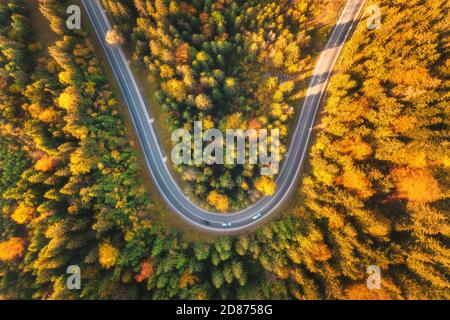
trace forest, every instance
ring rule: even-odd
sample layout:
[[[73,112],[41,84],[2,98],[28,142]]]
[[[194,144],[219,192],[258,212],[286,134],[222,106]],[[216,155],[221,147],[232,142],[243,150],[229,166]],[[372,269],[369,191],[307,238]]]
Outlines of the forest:
[[[158,90],[154,94],[161,110],[168,115],[169,132],[182,127],[191,131],[194,121],[201,121],[204,130],[218,127],[224,134],[227,129],[278,129],[282,143],[279,152],[281,161],[286,149],[289,126],[302,97],[302,83],[307,77],[314,52],[312,36],[318,30],[314,24],[314,1],[256,1],[225,0],[221,1],[135,1],[134,7],[126,2],[103,1],[121,30],[135,43],[133,60],[147,69],[158,85]],[[244,208],[261,197],[273,194],[276,186],[273,176],[260,176],[260,167],[264,165],[247,164],[243,165],[232,164],[222,165],[180,165],[174,168],[186,187],[185,191],[199,199],[205,199],[210,208],[224,212]]]
[[[115,93],[88,29],[69,31],[65,25],[67,1],[39,0],[38,14],[44,16],[56,41],[47,49],[31,20],[32,9],[25,0],[0,1],[0,299],[450,299],[449,132],[450,43],[448,13],[450,4],[445,0],[377,0],[383,14],[381,29],[368,30],[363,19],[345,46],[341,63],[335,66],[310,154],[308,167],[292,205],[269,222],[246,234],[191,241],[181,232],[151,219],[152,200],[144,186],[136,147],[130,143],[126,119],[120,107],[120,96]],[[170,115],[171,126],[179,127],[196,119],[220,127],[229,125],[284,126],[287,134],[311,60],[330,30],[328,25],[317,21],[318,11],[335,6],[335,1],[248,1],[226,0],[185,1],[101,0],[132,48],[134,64],[144,64],[159,85],[157,96],[161,108]],[[210,205],[231,208],[245,206],[258,196],[252,189],[264,194],[271,181],[258,184],[257,168],[201,168],[179,170],[199,196],[212,199]],[[381,290],[369,290],[366,285],[367,266],[378,265],[383,273]],[[81,290],[66,289],[67,266],[79,265],[82,277]]]

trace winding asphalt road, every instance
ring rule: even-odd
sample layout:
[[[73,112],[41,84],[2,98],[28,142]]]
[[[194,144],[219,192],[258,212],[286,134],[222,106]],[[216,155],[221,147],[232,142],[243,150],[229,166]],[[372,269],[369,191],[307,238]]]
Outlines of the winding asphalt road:
[[[193,203],[180,188],[172,176],[167,163],[167,158],[163,153],[145,103],[142,95],[121,47],[107,45],[104,40],[106,32],[112,28],[105,13],[97,0],[82,0],[84,6],[101,45],[117,80],[130,113],[137,136],[143,151],[146,163],[156,186],[164,200],[171,209],[189,223],[202,230],[222,234],[236,233],[247,229],[265,220],[282,205],[287,196],[298,188],[298,180],[300,171],[304,163],[309,145],[311,133],[322,99],[325,94],[330,75],[343,46],[359,16],[366,0],[348,0],[344,8],[329,40],[316,65],[304,103],[294,125],[288,152],[276,180],[277,184],[276,192],[271,196],[261,198],[259,201],[243,210],[226,214],[207,211]]]

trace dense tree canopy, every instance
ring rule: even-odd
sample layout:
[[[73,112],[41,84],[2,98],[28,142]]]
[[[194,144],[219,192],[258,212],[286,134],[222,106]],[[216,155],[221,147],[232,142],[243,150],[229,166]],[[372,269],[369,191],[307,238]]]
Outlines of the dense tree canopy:
[[[383,22],[381,28],[370,32],[360,26],[344,50],[344,58],[331,81],[320,132],[311,153],[312,174],[305,178],[303,184],[307,210],[312,213],[332,244],[338,273],[357,280],[359,271],[348,266],[364,261],[382,266],[386,290],[390,291],[392,297],[418,298],[422,297],[439,298],[448,297],[450,282],[448,266],[450,262],[449,234],[448,163],[449,76],[448,23],[446,15],[449,5],[447,1],[382,1]],[[349,286],[348,297],[365,297],[360,286]]]
[[[209,241],[187,242],[180,232],[172,231],[152,220],[152,204],[142,185],[138,163],[127,134],[118,103],[86,32],[65,29],[65,1],[41,0],[39,8],[57,38],[46,50],[34,33],[26,0],[14,0],[0,6],[0,297],[8,299],[167,299],[249,298],[254,299],[386,299],[449,298],[450,278],[448,172],[448,136],[449,74],[448,1],[382,0],[383,24],[380,30],[368,30],[362,22],[343,51],[342,62],[332,77],[317,138],[310,152],[310,172],[304,177],[296,206],[253,232],[233,237],[218,237]],[[161,104],[173,115],[172,120],[181,122],[203,115],[204,126],[265,126],[275,120],[287,125],[289,119],[280,119],[295,99],[290,96],[297,84],[296,74],[306,58],[301,48],[309,42],[301,27],[308,19],[310,10],[316,12],[330,1],[310,8],[312,1],[247,2],[253,5],[230,5],[231,1],[135,1],[103,0],[121,30],[136,41],[135,55],[159,75]],[[240,196],[225,197],[231,185],[268,194],[275,188],[271,177],[258,177],[247,170],[249,179],[237,179],[233,172],[211,173],[204,185],[214,178],[214,187],[205,189],[205,200],[224,210]],[[367,266],[378,265],[382,272],[382,290],[368,290],[365,284]],[[67,266],[76,264],[81,268],[82,290],[66,290]],[[231,52],[240,58],[262,60],[246,64],[235,62],[236,74],[223,65]],[[266,80],[252,85],[250,73],[270,72]],[[183,176],[198,178],[198,170],[184,170]],[[216,103],[224,98],[229,107],[220,111]],[[297,13],[301,24],[286,25]],[[255,43],[254,48],[242,46],[238,54],[238,43]],[[322,28],[311,33],[315,38],[323,36]],[[264,42],[274,50],[259,50]],[[180,114],[181,106],[190,108],[186,115]],[[253,88],[245,94],[241,88]],[[160,33],[148,35],[144,30]]]

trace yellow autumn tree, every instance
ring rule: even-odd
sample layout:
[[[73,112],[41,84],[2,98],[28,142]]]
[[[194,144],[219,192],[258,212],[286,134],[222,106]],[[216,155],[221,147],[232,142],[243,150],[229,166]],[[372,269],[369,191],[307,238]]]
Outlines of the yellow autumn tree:
[[[65,109],[69,112],[75,112],[77,108],[80,98],[78,91],[76,88],[71,86],[71,87],[66,88],[63,93],[59,96],[58,101],[59,106]]]
[[[90,157],[84,153],[82,149],[78,148],[80,149],[75,150],[70,156],[70,163],[69,167],[73,175],[77,175],[84,174],[88,173],[91,169],[94,163],[96,162],[94,158]]]
[[[226,120],[226,129],[246,129],[246,127],[247,125],[243,119],[242,113],[241,112],[237,112],[228,116]]]
[[[394,120],[393,121],[393,127],[395,131],[399,133],[403,133],[411,129],[413,129],[417,121],[417,119],[413,116],[401,116]]]
[[[186,98],[186,88],[183,82],[179,80],[175,79],[171,79],[166,82],[162,84],[162,89],[169,94],[169,96],[176,100],[176,101],[181,102]]]
[[[75,76],[76,76],[74,71],[72,70],[66,70],[61,72],[60,72],[58,76],[60,82],[64,84],[69,85],[73,83]]]
[[[51,123],[56,121],[58,116],[58,112],[52,108],[48,108],[39,114],[39,119],[44,122],[47,123]]]
[[[222,212],[226,212],[226,209],[227,211],[229,205],[228,198],[227,196],[219,194],[215,189],[214,191],[210,192],[207,198],[207,203],[215,207],[218,211]]]
[[[199,94],[195,99],[195,104],[199,110],[205,110],[211,107],[211,101],[209,97],[207,95],[203,94]]]
[[[15,258],[22,257],[24,253],[24,249],[25,243],[23,239],[18,237],[13,237],[6,241],[2,242],[0,242],[0,260],[3,261],[11,261],[15,259]]]
[[[106,269],[108,269],[114,266],[116,262],[119,253],[118,249],[113,246],[109,243],[105,242],[105,243],[101,244],[99,250],[99,261],[102,266]]]
[[[170,78],[174,76],[174,72],[173,68],[166,64],[165,64],[160,67],[160,74],[161,78]]]
[[[276,188],[276,184],[273,178],[273,177],[266,176],[262,176],[256,180],[255,184],[255,188],[261,193],[265,196],[269,196],[275,193]]]
[[[202,124],[204,130],[208,130],[214,128],[214,121],[213,121],[211,116],[208,116],[204,118],[203,117]]]
[[[12,219],[19,224],[24,224],[28,222],[32,219],[33,216],[35,211],[34,208],[21,203],[14,211],[12,215],[11,216]]]

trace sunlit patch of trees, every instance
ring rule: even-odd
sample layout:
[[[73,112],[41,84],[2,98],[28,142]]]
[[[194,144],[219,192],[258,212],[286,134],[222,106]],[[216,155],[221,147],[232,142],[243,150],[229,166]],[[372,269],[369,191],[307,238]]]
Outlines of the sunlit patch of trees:
[[[354,282],[346,288],[328,286],[329,294],[334,297],[363,298],[449,298],[450,274],[448,267],[450,262],[449,182],[448,159],[449,77],[448,30],[447,11],[450,5],[445,1],[382,1],[383,22],[379,30],[367,31],[363,22],[344,49],[343,59],[331,81],[320,131],[311,153],[312,174],[304,178],[303,189],[306,202],[305,209],[312,214],[317,224],[326,235],[333,257],[329,277],[335,281],[344,277]],[[363,265],[379,265],[383,275],[382,291],[374,295],[364,285]]]

